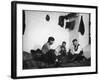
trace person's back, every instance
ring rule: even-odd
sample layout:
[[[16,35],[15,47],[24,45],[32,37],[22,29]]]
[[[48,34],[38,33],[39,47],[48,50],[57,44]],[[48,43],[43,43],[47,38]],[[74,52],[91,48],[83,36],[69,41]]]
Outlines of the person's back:
[[[50,50],[50,46],[49,43],[45,43],[42,48],[42,52],[45,54]]]

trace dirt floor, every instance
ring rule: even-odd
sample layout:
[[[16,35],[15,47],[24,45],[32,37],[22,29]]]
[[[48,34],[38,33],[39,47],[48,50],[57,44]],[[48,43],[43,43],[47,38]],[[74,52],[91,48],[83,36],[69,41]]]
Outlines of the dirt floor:
[[[72,61],[72,60],[69,55],[65,56],[62,60],[53,62],[48,64],[48,63],[45,62],[41,60],[41,55],[40,54],[36,55],[33,55],[26,52],[23,52],[23,69],[36,69],[49,68],[54,68],[67,67],[76,67],[87,66],[91,66],[90,62],[91,64],[91,59],[89,58],[90,59],[86,59],[84,56],[82,60],[78,61]]]

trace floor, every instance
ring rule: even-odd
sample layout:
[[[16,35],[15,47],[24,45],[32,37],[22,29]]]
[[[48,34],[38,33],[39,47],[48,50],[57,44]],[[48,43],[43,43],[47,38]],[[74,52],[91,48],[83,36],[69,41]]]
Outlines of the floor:
[[[31,55],[29,53],[25,52],[24,51],[23,64],[23,69],[36,69],[49,68],[54,68],[67,67],[76,67],[87,66],[91,66],[91,59],[89,58],[90,59],[83,58],[82,60],[78,61],[71,61],[71,59],[69,59],[69,56],[65,57],[63,57],[65,58],[60,61],[56,61],[52,63],[49,64],[44,62],[40,60],[39,61],[39,56],[37,59],[33,59]],[[35,55],[34,57],[36,57]]]

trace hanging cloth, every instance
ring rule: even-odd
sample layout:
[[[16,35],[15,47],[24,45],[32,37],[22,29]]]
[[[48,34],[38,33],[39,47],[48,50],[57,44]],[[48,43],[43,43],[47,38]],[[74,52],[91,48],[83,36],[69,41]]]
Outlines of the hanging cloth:
[[[79,23],[79,28],[78,32],[82,33],[80,34],[83,35],[84,35],[85,29],[83,20],[83,16],[81,16],[80,25]]]
[[[68,22],[66,22],[65,30],[66,29],[68,28],[69,30],[73,30],[75,26],[75,19],[74,21]]]
[[[62,27],[64,27],[64,16],[59,16],[58,26],[59,25]]]

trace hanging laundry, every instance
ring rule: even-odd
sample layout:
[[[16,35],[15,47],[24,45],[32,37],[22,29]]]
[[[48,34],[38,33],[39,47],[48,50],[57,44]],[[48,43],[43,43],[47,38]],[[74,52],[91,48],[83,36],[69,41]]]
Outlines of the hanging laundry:
[[[84,35],[85,29],[83,20],[83,16],[81,16],[80,25],[79,23],[79,28],[78,32],[79,32],[83,35]]]
[[[69,30],[73,30],[75,26],[75,19],[74,21],[68,22],[66,22],[65,30],[66,29],[68,28]]]
[[[65,15],[65,18],[66,20],[69,19],[78,17],[77,14],[78,13],[70,13],[67,15]]]
[[[58,26],[59,25],[62,27],[64,27],[64,16],[59,16]]]

